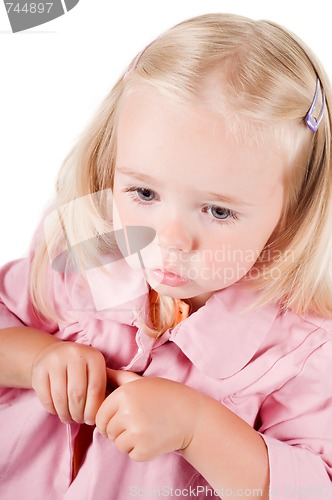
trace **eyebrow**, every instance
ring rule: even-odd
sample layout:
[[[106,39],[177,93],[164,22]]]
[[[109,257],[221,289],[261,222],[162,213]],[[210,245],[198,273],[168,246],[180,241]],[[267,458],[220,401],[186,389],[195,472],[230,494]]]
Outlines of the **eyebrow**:
[[[137,171],[132,170],[127,168],[128,167],[118,167],[117,165],[116,170],[117,170],[124,175],[132,177],[138,180],[140,180],[144,182],[148,182],[155,185],[155,186],[160,187],[161,183],[156,179],[146,174],[143,174]]]
[[[206,197],[211,200],[227,203],[240,206],[253,206],[254,204],[243,200],[239,198],[234,196],[230,196],[218,193],[210,192],[198,192],[200,195]],[[138,180],[152,184],[157,187],[161,187],[161,183],[156,179],[150,176],[128,168],[123,166],[119,167],[117,165],[116,169],[122,174],[129,176]]]

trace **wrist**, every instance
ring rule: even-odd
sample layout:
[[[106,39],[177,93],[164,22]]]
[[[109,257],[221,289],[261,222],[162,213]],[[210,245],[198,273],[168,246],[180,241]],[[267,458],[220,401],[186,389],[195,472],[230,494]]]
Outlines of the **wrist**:
[[[202,428],[204,428],[204,416],[208,403],[209,397],[203,394],[196,390],[190,388],[186,386],[189,391],[190,396],[190,404],[186,405],[182,414],[186,416],[185,429],[183,443],[181,447],[178,451],[184,456],[189,453],[201,431]],[[188,419],[188,415],[192,416]]]
[[[31,387],[33,387],[33,375],[34,371],[38,366],[42,359],[53,349],[54,349],[55,345],[61,345],[64,341],[53,336],[45,336],[45,339],[42,339],[38,347],[33,356],[30,369],[30,373]]]

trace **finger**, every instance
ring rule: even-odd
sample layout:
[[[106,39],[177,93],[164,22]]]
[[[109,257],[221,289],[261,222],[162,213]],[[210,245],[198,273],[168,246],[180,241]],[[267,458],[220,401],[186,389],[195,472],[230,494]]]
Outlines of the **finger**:
[[[125,370],[116,370],[108,368],[106,368],[107,372],[107,382],[115,388],[141,378],[141,376],[133,372]]]
[[[84,422],[89,425],[94,425],[96,416],[98,410],[105,398],[106,385],[107,381],[105,365],[93,364],[95,365],[89,364],[87,368],[87,373],[88,383],[85,407],[84,412]]]
[[[118,437],[124,432],[126,431],[126,426],[124,420],[123,415],[120,415],[120,411],[114,414],[114,415],[108,422],[106,426],[106,434],[108,438],[109,439],[114,442],[115,442]]]
[[[125,453],[130,454],[134,449],[134,447],[132,439],[126,431],[124,431],[118,435],[114,441],[114,443],[118,450]]]
[[[56,411],[60,419],[63,423],[67,423],[71,422],[71,418],[70,413],[68,408],[67,387],[67,373],[65,369],[54,373],[50,371],[49,381],[50,379],[50,387],[53,404]]]
[[[107,431],[107,427],[110,421],[116,414],[118,410],[118,404],[116,395],[116,391],[109,395],[105,400],[100,407],[96,415],[95,421],[97,429],[104,437],[108,438]]]
[[[73,363],[70,363],[67,368],[67,384],[68,406],[69,412],[72,419],[73,420],[78,423],[82,423],[84,420],[84,410],[86,401],[87,391],[87,368],[85,362],[77,362]]]
[[[34,375],[33,386],[34,391],[35,391],[38,398],[41,403],[46,410],[48,412],[54,415],[58,414],[57,413],[52,400],[50,385],[49,376],[47,372],[39,370],[37,374]]]

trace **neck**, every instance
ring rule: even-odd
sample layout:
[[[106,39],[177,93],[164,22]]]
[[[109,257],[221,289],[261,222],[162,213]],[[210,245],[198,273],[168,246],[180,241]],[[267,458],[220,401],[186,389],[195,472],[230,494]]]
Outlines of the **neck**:
[[[206,301],[213,295],[213,292],[208,292],[195,297],[194,297],[186,299],[182,299],[183,301],[188,303],[190,306],[190,314],[196,311],[205,305]]]

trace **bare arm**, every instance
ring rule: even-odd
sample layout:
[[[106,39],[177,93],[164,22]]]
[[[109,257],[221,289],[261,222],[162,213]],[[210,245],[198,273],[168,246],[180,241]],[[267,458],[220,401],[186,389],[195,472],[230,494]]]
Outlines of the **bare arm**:
[[[181,452],[185,459],[197,470],[201,473],[216,491],[220,492],[221,497],[227,496],[227,490],[232,491],[232,497],[237,498],[246,495],[253,499],[259,498],[265,500],[269,498],[268,492],[269,484],[269,467],[267,450],[264,442],[260,435],[247,423],[220,403],[208,397],[203,397],[200,407],[200,415],[197,421],[197,426],[190,444]]]
[[[108,370],[108,378],[117,389],[105,400],[98,412],[96,420],[98,430],[104,436],[112,440],[121,451],[129,453],[130,458],[139,461],[150,460],[159,455],[178,449],[182,455],[208,482],[221,498],[246,498],[268,500],[269,463],[266,446],[260,435],[247,423],[219,402],[187,386],[167,379],[150,377],[141,377],[134,373],[117,370]]]
[[[50,345],[62,341],[48,333],[33,328],[23,327],[13,327],[0,330],[0,386],[6,387],[27,388],[32,388],[31,376],[32,374],[32,367],[35,359],[42,350]]]

